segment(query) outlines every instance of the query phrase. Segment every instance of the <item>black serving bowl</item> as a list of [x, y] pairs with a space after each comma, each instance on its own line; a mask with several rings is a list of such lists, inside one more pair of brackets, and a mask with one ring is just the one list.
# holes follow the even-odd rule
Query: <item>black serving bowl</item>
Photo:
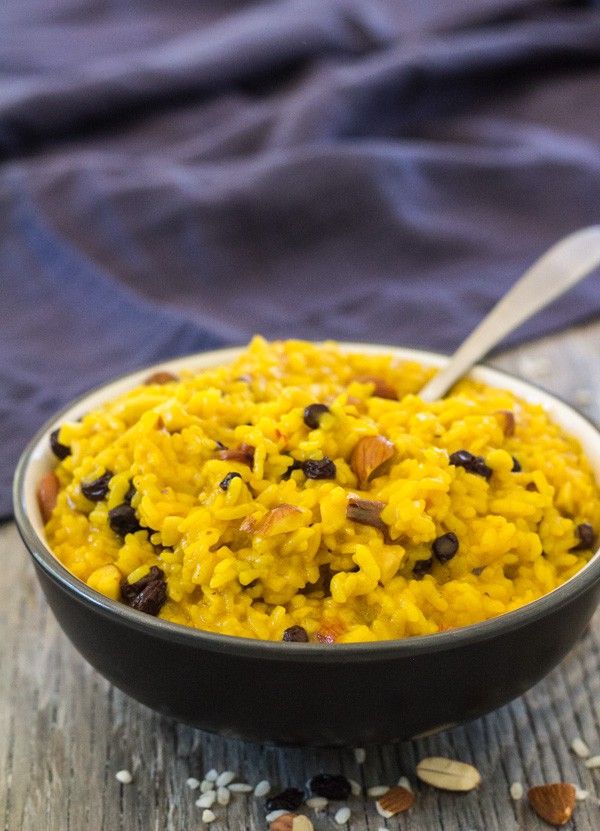
[[[173, 718], [222, 735], [265, 743], [325, 746], [359, 746], [400, 741], [449, 728], [478, 717], [519, 696], [548, 673], [569, 652], [586, 627], [600, 599], [600, 556], [598, 552], [578, 574], [549, 594], [517, 610], [488, 621], [437, 634], [384, 642], [333, 645], [269, 642], [208, 633], [161, 620], [104, 597], [70, 574], [57, 560], [46, 543], [36, 497], [37, 485], [42, 475], [54, 465], [47, 437], [63, 420], [75, 418], [144, 379], [155, 367], [127, 376], [84, 397], [58, 415], [37, 434], [23, 454], [14, 477], [14, 505], [18, 529], [31, 554], [38, 579], [59, 624], [84, 658], [112, 683], [142, 703]], [[522, 381], [480, 366], [472, 374], [490, 385], [508, 388], [521, 397], [542, 404], [554, 420], [579, 441], [600, 480], [600, 433], [586, 420], [558, 399]], [[238, 350], [225, 350], [181, 359], [161, 368], [203, 368], [229, 361]], [[419, 351], [351, 344], [353, 350], [394, 352], [397, 356], [436, 366], [443, 364], [445, 358]]]

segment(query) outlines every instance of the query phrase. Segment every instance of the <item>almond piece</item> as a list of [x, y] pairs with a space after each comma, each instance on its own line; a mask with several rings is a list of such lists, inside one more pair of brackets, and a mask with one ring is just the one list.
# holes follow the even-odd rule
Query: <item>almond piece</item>
[[494, 413], [498, 420], [505, 436], [510, 437], [514, 435], [515, 429], [515, 417], [513, 412], [509, 410], [499, 410]]
[[59, 489], [59, 481], [55, 473], [50, 471], [43, 476], [39, 483], [37, 493], [38, 502], [41, 514], [44, 524], [48, 522], [56, 505]]
[[411, 808], [414, 802], [414, 793], [401, 785], [390, 789], [386, 793], [376, 800], [376, 808], [378, 813], [384, 818], [388, 818]]
[[534, 810], [543, 820], [552, 825], [563, 825], [569, 820], [574, 810], [576, 790], [572, 784], [560, 783], [553, 783], [530, 788], [527, 793], [529, 802]]
[[470, 791], [479, 785], [481, 780], [480, 775], [476, 768], [466, 763], [442, 757], [427, 757], [419, 762], [416, 769], [417, 776], [423, 781], [439, 789], [455, 791]]
[[310, 819], [306, 816], [302, 814], [290, 813], [285, 813], [278, 817], [269, 824], [269, 831], [314, 831], [314, 827]]
[[144, 382], [145, 385], [162, 384], [173, 382], [179, 380], [178, 376], [168, 371], [164, 370], [159, 370], [146, 378]]
[[328, 644], [335, 643], [344, 630], [342, 623], [336, 620], [329, 621], [324, 621], [316, 633], [317, 640], [321, 643]]
[[398, 400], [398, 396], [396, 390], [386, 381], [382, 378], [376, 376], [362, 375], [354, 378], [351, 380], [361, 383], [371, 383], [375, 386], [372, 395], [382, 398], [392, 400]]
[[376, 528], [382, 532], [386, 543], [390, 544], [389, 528], [381, 518], [381, 511], [386, 507], [386, 503], [382, 502], [351, 497], [348, 500], [346, 511], [346, 518], [351, 520], [359, 524], [367, 525]]
[[254, 447], [245, 443], [241, 443], [239, 448], [221, 450], [216, 454], [218, 459], [225, 461], [235, 461], [252, 467], [254, 460]]
[[268, 512], [256, 525], [254, 529], [255, 536], [271, 536], [278, 533], [288, 532], [299, 528], [304, 522], [304, 518], [301, 509], [296, 506], [287, 503], [283, 503]]
[[381, 474], [385, 463], [392, 459], [395, 454], [395, 446], [383, 436], [363, 436], [356, 444], [352, 451], [350, 465], [352, 470], [355, 474], [361, 487], [371, 479]]

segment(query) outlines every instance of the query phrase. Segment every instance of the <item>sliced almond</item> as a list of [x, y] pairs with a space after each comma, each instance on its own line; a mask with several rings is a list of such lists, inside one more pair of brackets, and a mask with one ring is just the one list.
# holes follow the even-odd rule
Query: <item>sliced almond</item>
[[376, 800], [376, 808], [378, 813], [384, 818], [388, 818], [411, 808], [415, 798], [413, 792], [403, 786], [398, 786], [390, 789], [382, 796]]
[[160, 371], [160, 370], [145, 378], [144, 385], [164, 384], [180, 380], [178, 376], [168, 371], [164, 370]]
[[304, 521], [301, 509], [296, 506], [287, 503], [283, 503], [270, 511], [263, 517], [259, 521], [254, 528], [254, 533], [258, 536], [271, 536], [275, 534], [288, 532], [296, 529], [302, 525]]
[[388, 526], [381, 518], [381, 511], [387, 506], [384, 502], [362, 499], [352, 497], [348, 499], [346, 513], [346, 517], [356, 523], [370, 526], [382, 531], [385, 541], [390, 544], [389, 530]]
[[362, 383], [372, 383], [374, 386], [373, 395], [381, 398], [392, 400], [398, 400], [398, 396], [395, 388], [382, 378], [377, 376], [363, 375], [353, 378], [352, 380]]
[[217, 452], [217, 458], [224, 461], [236, 461], [251, 467], [253, 466], [254, 458], [254, 447], [245, 443], [241, 443], [239, 448], [221, 450]]
[[43, 476], [39, 483], [37, 493], [38, 503], [44, 524], [48, 522], [56, 505], [59, 489], [59, 481], [55, 473], [50, 471]]
[[344, 628], [340, 621], [333, 620], [331, 621], [324, 621], [316, 633], [316, 637], [319, 642], [327, 644], [335, 643], [343, 632]]
[[514, 435], [515, 427], [515, 416], [513, 412], [509, 410], [499, 410], [494, 413], [498, 420], [506, 437], [510, 437]]
[[543, 820], [552, 825], [563, 825], [571, 818], [575, 805], [576, 788], [571, 784], [563, 783], [553, 783], [530, 788], [527, 793], [529, 802], [534, 810]]
[[271, 822], [269, 826], [269, 831], [314, 831], [314, 827], [310, 819], [306, 816], [302, 814], [290, 813], [286, 813], [281, 815]]
[[383, 467], [395, 454], [395, 446], [383, 436], [375, 436], [363, 436], [357, 443], [352, 451], [350, 465], [358, 480], [360, 486], [384, 472]]
[[416, 769], [417, 776], [423, 781], [439, 789], [455, 791], [470, 791], [479, 785], [481, 781], [480, 774], [476, 768], [466, 763], [442, 757], [427, 757], [419, 762]]

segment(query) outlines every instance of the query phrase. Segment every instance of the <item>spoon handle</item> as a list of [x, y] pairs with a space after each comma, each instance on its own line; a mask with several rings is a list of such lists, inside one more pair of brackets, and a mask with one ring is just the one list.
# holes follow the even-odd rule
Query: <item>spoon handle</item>
[[425, 385], [419, 394], [424, 401], [433, 401], [443, 396], [453, 383], [494, 346], [526, 320], [568, 290], [600, 264], [600, 224], [582, 229], [569, 235], [554, 245], [531, 266], [466, 339], [444, 367]]

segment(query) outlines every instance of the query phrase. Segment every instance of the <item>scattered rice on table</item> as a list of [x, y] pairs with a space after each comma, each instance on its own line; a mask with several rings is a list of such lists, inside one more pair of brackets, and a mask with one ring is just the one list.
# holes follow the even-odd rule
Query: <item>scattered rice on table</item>
[[416, 394], [433, 370], [386, 355], [346, 354], [334, 343], [315, 345], [299, 341], [268, 343], [258, 336], [233, 364], [144, 384], [75, 421], [63, 423], [54, 439], [60, 494], [46, 527], [47, 540], [61, 563], [99, 592], [172, 622], [224, 634], [272, 640], [302, 640], [338, 643], [373, 641], [430, 634], [492, 618], [541, 597], [573, 576], [591, 557], [600, 523], [599, 487], [577, 443], [551, 422], [541, 407], [515, 398], [512, 393], [463, 379], [445, 399], [425, 405]]

